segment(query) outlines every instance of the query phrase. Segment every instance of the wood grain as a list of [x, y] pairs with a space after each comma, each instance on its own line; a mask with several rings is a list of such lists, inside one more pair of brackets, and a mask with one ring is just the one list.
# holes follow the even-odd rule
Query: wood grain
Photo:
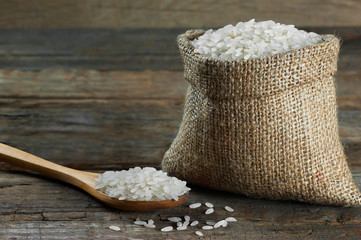
[[[160, 71], [130, 72], [108, 72], [73, 70], [69, 71], [57, 70], [45, 70], [38, 72], [10, 71], [3, 70], [0, 74], [0, 109], [0, 127], [1, 131], [0, 142], [6, 143], [49, 160], [72, 167], [82, 169], [101, 169], [108, 168], [119, 169], [134, 166], [159, 165], [162, 156], [177, 132], [181, 119], [185, 92], [187, 85], [183, 78], [183, 73], [179, 72]], [[104, 162], [108, 166], [102, 166]]]
[[47, 68], [67, 68], [98, 69], [102, 70], [117, 69], [124, 70], [129, 69], [133, 70], [158, 69], [174, 70], [182, 68], [180, 57], [177, 50], [176, 36], [185, 29], [160, 29], [156, 30], [148, 29], [93, 30], [81, 30], [58, 29], [54, 30], [0, 30], [0, 65], [2, 69], [18, 69], [37, 70]]
[[[117, 70], [133, 70], [137, 71], [152, 70], [161, 70], [182, 71], [183, 67], [176, 41], [176, 36], [188, 30], [185, 28], [176, 28], [172, 29], [160, 28], [155, 29], [115, 29], [97, 30], [75, 29], [31, 30], [0, 30], [0, 63], [1, 69], [20, 70], [67, 69]], [[335, 34], [339, 36], [343, 39], [343, 45], [341, 51], [341, 57], [346, 57], [339, 62], [341, 66], [356, 64], [350, 59], [361, 56], [361, 27], [356, 28], [344, 27], [309, 27], [305, 30], [316, 32], [322, 34]]]
[[32, 171], [48, 177], [63, 181], [79, 188], [83, 190], [98, 200], [111, 207], [122, 210], [129, 211], [147, 211], [172, 207], [178, 206], [187, 200], [188, 192], [182, 195], [176, 200], [146, 201], [137, 201], [119, 200], [116, 198], [111, 197], [96, 189], [96, 180], [99, 176], [97, 173], [85, 171], [81, 171], [56, 164], [28, 153], [4, 144], [0, 144], [0, 160], [9, 164], [17, 166], [25, 170]]
[[361, 26], [361, 2], [357, 0], [318, 0], [310, 1], [296, 0], [292, 1], [280, 0], [269, 1], [265, 0], [245, 1], [229, 0], [225, 1], [207, 0], [197, 1], [185, 0], [181, 1], [171, 0], [150, 1], [142, 0], [135, 1], [129, 0], [118, 1], [114, 0], [105, 1], [97, 0], [81, 0], [75, 1], [69, 0], [47, 1], [38, 0], [28, 1], [24, 0], [10, 1], [2, 0], [0, 11], [0, 29], [43, 29], [66, 28], [112, 28], [116, 29], [123, 28], [152, 28], [165, 27], [169, 28], [180, 27], [187, 27], [222, 26], [240, 21], [244, 21], [254, 18], [258, 20], [267, 20], [271, 19], [279, 22], [301, 26]]
[[[54, 30], [0, 31], [0, 133], [0, 141], [19, 148], [54, 162], [80, 169], [98, 170], [119, 169], [137, 166], [159, 166], [161, 159], [177, 132], [182, 116], [182, 110], [187, 83], [183, 79], [183, 68], [175, 43], [175, 36], [184, 29], [153, 29], [147, 32], [139, 29], [123, 30]], [[179, 207], [139, 214], [117, 211], [107, 207], [75, 187], [31, 173], [19, 171], [1, 162], [0, 167], [0, 239], [195, 239], [194, 229], [161, 234], [159, 229], [167, 225], [166, 217], [188, 215], [203, 222], [208, 219], [220, 219], [231, 215], [237, 218], [238, 222], [216, 231], [202, 231], [207, 239], [361, 239], [361, 209], [320, 206], [296, 202], [253, 199], [242, 196], [193, 187], [187, 203]], [[361, 45], [360, 28], [340, 28], [338, 32], [343, 39], [337, 77], [337, 99], [339, 107], [340, 133], [355, 182], [361, 188], [361, 61]], [[207, 201], [214, 203], [217, 211], [210, 216], [203, 214], [205, 209], [192, 210], [187, 207], [190, 203]], [[157, 229], [149, 229], [131, 224], [137, 216], [144, 220], [155, 219]], [[17, 1], [24, 4], [24, 12], [31, 15], [26, 9], [30, 7], [42, 9], [47, 5], [59, 6], [63, 1], [45, 1], [43, 6]], [[317, 32], [334, 32], [334, 28], [310, 28]], [[226, 205], [234, 207], [236, 211], [232, 214], [221, 210]], [[120, 233], [108, 229], [111, 224], [121, 227]], [[142, 1], [132, 3], [143, 9]], [[69, 9], [78, 2], [68, 1]], [[1, 2], [3, 7], [13, 4], [9, 2]], [[44, 17], [35, 15], [28, 18], [40, 19]], [[317, 6], [318, 1], [304, 3]], [[0, 15], [0, 26], [3, 22], [5, 15]], [[354, 2], [343, 1], [348, 4], [354, 8]], [[26, 24], [18, 19], [14, 24]], [[20, 12], [14, 11], [14, 16], [21, 16]], [[187, 2], [176, 2], [185, 7]], [[160, 44], [157, 42], [161, 37], [165, 41]], [[72, 13], [63, 13], [70, 19]], [[27, 21], [29, 28], [35, 22]]]
[[0, 98], [10, 98], [55, 99], [66, 99], [79, 100], [84, 99], [113, 100], [122, 100], [129, 99], [140, 100], [144, 99], [183, 100], [187, 84], [183, 77], [183, 72], [161, 71], [144, 71], [140, 72], [128, 71], [108, 71], [82, 70], [74, 69], [65, 71], [60, 69], [46, 70], [38, 71], [30, 71], [4, 70], [0, 71]]
[[[182, 116], [182, 110], [187, 83], [183, 79], [183, 72], [155, 71], [134, 72], [130, 71], [61, 70], [22, 71], [1, 70], [0, 75], [0, 127], [1, 132], [0, 141], [34, 154], [57, 163], [80, 169], [118, 169], [136, 166], [159, 165], [164, 153], [177, 133]], [[352, 60], [350, 65], [341, 66], [337, 75], [337, 90], [339, 110], [340, 132], [350, 164], [356, 167], [361, 167], [360, 159], [361, 147], [361, 132], [359, 126], [361, 119], [361, 107], [360, 62]], [[1, 164], [2, 168], [10, 168]], [[340, 61], [348, 56], [344, 55]]]
[[110, 167], [117, 169], [137, 165], [159, 164], [162, 156], [177, 132], [182, 114], [182, 101], [178, 100], [68, 100], [40, 100], [23, 99], [19, 100], [1, 100], [0, 122], [1, 130], [0, 142], [8, 144], [57, 163], [76, 168], [101, 169]]
[[[348, 208], [321, 206], [288, 201], [276, 201], [260, 199], [254, 199], [243, 196], [193, 187], [189, 198], [185, 204], [174, 208], [141, 213], [124, 212], [114, 210], [103, 205], [92, 197], [73, 187], [35, 174], [29, 174], [13, 171], [0, 171], [0, 239], [7, 239], [92, 239], [172, 239], [177, 240], [196, 239], [195, 231], [205, 224], [206, 219], [219, 220], [233, 215], [239, 222], [230, 223], [228, 227], [209, 231], [201, 230], [205, 235], [204, 239], [323, 239], [360, 239], [361, 208]], [[170, 225], [166, 218], [177, 216], [182, 217], [188, 214], [192, 220], [200, 220], [200, 226], [181, 231], [175, 231], [168, 233], [160, 233], [160, 228]], [[194, 209], [187, 208], [190, 203], [207, 201], [215, 204], [215, 213], [208, 215], [204, 215], [205, 207]], [[150, 229], [140, 226], [134, 225], [133, 221], [138, 217], [143, 220], [154, 219], [157, 229]], [[354, 178], [358, 186], [361, 187], [361, 171], [354, 171]], [[112, 224], [121, 227], [121, 232], [115, 232], [108, 229]], [[234, 213], [225, 212], [223, 208], [227, 204], [235, 209]]]

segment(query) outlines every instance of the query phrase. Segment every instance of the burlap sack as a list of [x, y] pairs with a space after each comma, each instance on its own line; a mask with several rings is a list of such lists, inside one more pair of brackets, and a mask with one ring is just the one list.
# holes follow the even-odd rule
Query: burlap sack
[[295, 200], [328, 205], [355, 206], [361, 203], [361, 193], [353, 181], [338, 134], [335, 87], [333, 76], [337, 69], [337, 60], [340, 44], [338, 38], [332, 35], [323, 35], [323, 43], [282, 54], [275, 55], [261, 59], [255, 59], [244, 61], [226, 61], [212, 59], [195, 54], [189, 41], [204, 33], [200, 30], [191, 30], [178, 37], [178, 43], [185, 67], [185, 78], [190, 84], [187, 93], [183, 119], [179, 132], [163, 159], [163, 170], [176, 177], [201, 186], [243, 194], [250, 196], [274, 199]]

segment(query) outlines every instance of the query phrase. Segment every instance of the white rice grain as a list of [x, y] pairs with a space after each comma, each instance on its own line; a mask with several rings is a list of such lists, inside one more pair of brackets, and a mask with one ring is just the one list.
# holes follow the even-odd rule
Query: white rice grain
[[226, 224], [228, 223], [224, 220], [222, 220], [218, 222], [214, 225], [214, 228], [217, 228], [224, 225], [225, 224]]
[[140, 221], [135, 221], [134, 224], [139, 225], [144, 225], [148, 223], [144, 221], [142, 221], [138, 220]]
[[210, 208], [206, 210], [205, 214], [208, 214], [206, 215], [213, 213], [214, 211], [214, 209], [212, 208]]
[[166, 219], [170, 220], [168, 221], [175, 222], [179, 222], [183, 220], [179, 217], [171, 217]]
[[186, 230], [187, 228], [187, 226], [181, 226], [177, 227], [177, 230]]
[[186, 215], [187, 216], [184, 216], [185, 221], [188, 221], [189, 223], [190, 219], [190, 216]]
[[204, 204], [209, 208], [213, 208], [215, 206], [211, 203], [207, 202]]
[[117, 226], [109, 226], [109, 230], [110, 229], [114, 231], [120, 231], [120, 228]]
[[190, 226], [194, 226], [198, 225], [199, 222], [197, 220], [193, 221], [190, 225]]
[[193, 209], [197, 208], [201, 206], [201, 203], [194, 203], [190, 205], [189, 204], [189, 208]]
[[145, 224], [143, 225], [147, 228], [154, 228], [157, 227], [153, 224]]
[[199, 231], [196, 231], [195, 234], [199, 236], [203, 236], [203, 233]]
[[238, 222], [236, 221], [238, 220], [233, 217], [227, 217], [225, 220], [225, 221], [230, 222]]
[[225, 206], [225, 210], [227, 210], [229, 212], [234, 212], [234, 209], [228, 206]]
[[203, 226], [202, 229], [206, 230], [210, 230], [214, 228], [213, 226], [205, 225], [207, 226]]
[[212, 225], [212, 226], [216, 224], [216, 222], [212, 220], [207, 220], [206, 223], [208, 225]]
[[173, 230], [173, 227], [172, 226], [168, 226], [163, 228], [160, 230], [163, 232], [168, 232]]

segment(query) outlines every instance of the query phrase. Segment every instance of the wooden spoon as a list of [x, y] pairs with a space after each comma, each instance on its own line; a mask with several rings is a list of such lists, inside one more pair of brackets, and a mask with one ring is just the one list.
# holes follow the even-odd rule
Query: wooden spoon
[[108, 205], [118, 209], [132, 211], [143, 211], [173, 207], [181, 204], [187, 200], [188, 192], [180, 197], [177, 201], [173, 200], [153, 201], [134, 201], [120, 200], [108, 196], [95, 188], [95, 180], [98, 176], [98, 174], [94, 173], [76, 170], [53, 163], [20, 150], [0, 143], [0, 160], [20, 167], [29, 170], [66, 182], [82, 189], [100, 201]]

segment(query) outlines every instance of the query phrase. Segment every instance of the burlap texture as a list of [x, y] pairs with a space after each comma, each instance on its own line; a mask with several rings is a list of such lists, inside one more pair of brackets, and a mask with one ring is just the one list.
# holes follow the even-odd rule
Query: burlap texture
[[187, 93], [183, 118], [179, 132], [163, 159], [163, 170], [172, 175], [196, 185], [243, 194], [250, 196], [274, 199], [295, 200], [328, 205], [355, 206], [361, 204], [361, 193], [353, 181], [338, 134], [337, 112], [334, 77], [337, 67], [337, 60], [340, 44], [338, 38], [332, 35], [324, 35], [322, 43], [297, 50], [260, 59], [229, 61], [212, 59], [195, 54], [189, 41], [203, 34], [203, 30], [190, 30], [178, 37], [178, 43], [185, 67], [185, 78], [190, 84]]

